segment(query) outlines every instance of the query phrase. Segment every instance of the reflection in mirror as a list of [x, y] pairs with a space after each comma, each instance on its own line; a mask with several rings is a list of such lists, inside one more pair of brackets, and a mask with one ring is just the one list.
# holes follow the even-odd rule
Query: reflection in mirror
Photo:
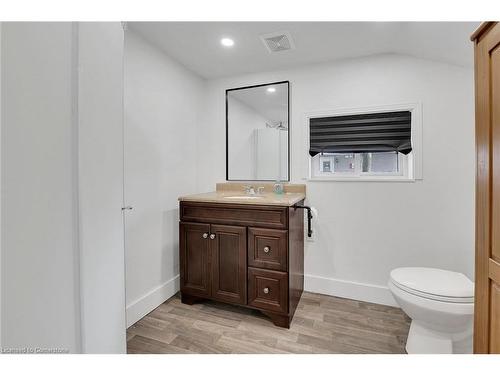
[[289, 82], [284, 82], [226, 90], [226, 135], [227, 139], [226, 162], [227, 180], [273, 180], [289, 181], [289, 107]]

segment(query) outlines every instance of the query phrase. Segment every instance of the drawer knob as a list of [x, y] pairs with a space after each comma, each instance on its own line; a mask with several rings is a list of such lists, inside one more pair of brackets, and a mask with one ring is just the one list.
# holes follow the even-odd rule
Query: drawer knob
[[203, 233], [202, 237], [205, 239], [208, 238], [208, 233]]
[[265, 246], [263, 249], [264, 253], [269, 253], [270, 251], [270, 247], [269, 246]]
[[211, 240], [215, 239], [216, 235], [214, 234], [210, 234], [210, 238]]
[[263, 289], [264, 294], [268, 294], [270, 290], [269, 291], [269, 287], [268, 289], [267, 287]]

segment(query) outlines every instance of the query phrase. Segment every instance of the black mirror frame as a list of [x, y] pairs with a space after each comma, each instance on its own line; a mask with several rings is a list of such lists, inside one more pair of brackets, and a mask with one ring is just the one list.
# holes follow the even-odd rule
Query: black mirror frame
[[273, 180], [251, 180], [229, 179], [229, 166], [228, 155], [229, 151], [228, 116], [228, 92], [259, 87], [275, 85], [282, 84], [287, 84], [287, 106], [288, 138], [287, 142], [288, 146], [288, 162], [287, 169], [288, 167], [287, 179], [282, 181], [289, 182], [290, 180], [290, 133], [291, 129], [290, 114], [290, 81], [280, 81], [276, 82], [255, 85], [249, 86], [226, 89], [225, 94], [225, 107], [226, 135], [226, 181], [275, 181]]

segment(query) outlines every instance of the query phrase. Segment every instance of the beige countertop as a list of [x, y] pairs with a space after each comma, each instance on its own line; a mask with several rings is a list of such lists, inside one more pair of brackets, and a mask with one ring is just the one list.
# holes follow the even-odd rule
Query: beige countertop
[[[299, 189], [289, 189], [294, 191], [293, 192], [287, 191], [287, 185], [285, 185], [285, 193], [281, 194], [276, 194], [273, 192], [265, 191], [261, 194], [247, 195], [243, 190], [239, 189], [230, 190], [225, 187], [221, 187], [225, 184], [217, 184], [217, 191], [206, 193], [187, 195], [179, 197], [179, 201], [192, 202], [223, 203], [244, 204], [278, 206], [292, 206], [305, 198], [305, 186], [302, 193]], [[258, 183], [254, 186], [260, 186]]]
[[218, 192], [213, 192], [203, 193], [184, 196], [179, 197], [179, 201], [207, 202], [212, 203], [228, 203], [239, 204], [262, 205], [292, 206], [306, 197], [303, 193], [286, 193], [282, 194], [268, 193], [263, 193], [259, 195], [247, 195], [239, 191], [230, 191]]

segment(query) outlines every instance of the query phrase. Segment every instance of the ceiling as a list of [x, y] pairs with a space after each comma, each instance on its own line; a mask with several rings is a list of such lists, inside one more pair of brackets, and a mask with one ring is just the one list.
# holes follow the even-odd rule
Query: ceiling
[[[203, 77], [209, 79], [242, 74], [285, 69], [335, 60], [387, 53], [397, 53], [469, 67], [473, 66], [473, 46], [469, 38], [480, 22], [129, 22], [129, 27], [191, 70]], [[279, 31], [289, 31], [297, 48], [270, 54], [258, 36]], [[221, 37], [231, 37], [236, 43], [232, 48], [225, 48], [220, 45]]]

